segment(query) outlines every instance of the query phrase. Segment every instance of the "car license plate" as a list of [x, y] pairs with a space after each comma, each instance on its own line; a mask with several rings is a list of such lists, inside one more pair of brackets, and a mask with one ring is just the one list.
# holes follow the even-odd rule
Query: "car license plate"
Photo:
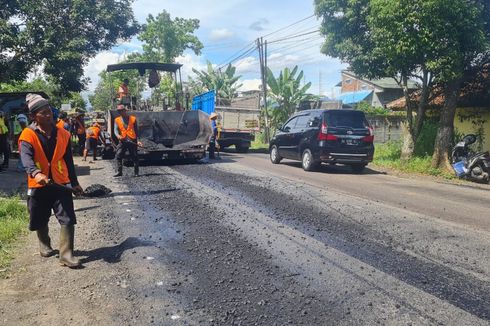
[[343, 142], [344, 144], [349, 145], [358, 145], [358, 140], [356, 139], [344, 139]]

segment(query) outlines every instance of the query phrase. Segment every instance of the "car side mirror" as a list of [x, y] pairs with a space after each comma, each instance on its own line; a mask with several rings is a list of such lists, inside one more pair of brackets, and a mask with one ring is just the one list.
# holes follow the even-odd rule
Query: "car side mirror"
[[290, 127], [288, 126], [285, 127], [280, 130], [284, 132], [289, 132], [290, 131]]

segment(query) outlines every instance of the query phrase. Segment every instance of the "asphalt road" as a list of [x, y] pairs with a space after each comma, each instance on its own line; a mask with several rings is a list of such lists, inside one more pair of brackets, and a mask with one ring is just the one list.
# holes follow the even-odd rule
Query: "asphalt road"
[[141, 167], [141, 176], [114, 179], [110, 162], [100, 161], [93, 165], [78, 162], [85, 174], [80, 177], [82, 184], [101, 183], [114, 191], [109, 198], [76, 200], [78, 219], [76, 248], [86, 267], [76, 272], [61, 268], [51, 260], [32, 256], [37, 247], [32, 235], [29, 250], [24, 250], [13, 265], [20, 271], [0, 284], [0, 321], [7, 325], [28, 324], [51, 325], [67, 322], [76, 325], [377, 325], [490, 325], [490, 242], [487, 188], [453, 185], [417, 179], [405, 179], [377, 173], [373, 170], [357, 176], [342, 167], [326, 168], [319, 172], [306, 173], [295, 163], [272, 165], [263, 154], [222, 154], [222, 159], [205, 164], [183, 164]]
[[413, 179], [396, 177], [378, 171], [370, 166], [361, 174], [353, 174], [348, 166], [323, 166], [317, 171], [308, 173], [302, 170], [300, 161], [284, 160], [278, 165], [271, 164], [268, 154], [250, 154], [244, 155], [228, 153], [221, 156], [224, 162], [231, 160], [244, 166], [253, 168], [265, 174], [269, 174], [294, 181], [301, 182], [317, 187], [363, 198], [421, 214], [446, 221], [468, 226], [480, 230], [490, 232], [490, 186], [467, 183], [450, 183], [425, 177], [421, 177]]

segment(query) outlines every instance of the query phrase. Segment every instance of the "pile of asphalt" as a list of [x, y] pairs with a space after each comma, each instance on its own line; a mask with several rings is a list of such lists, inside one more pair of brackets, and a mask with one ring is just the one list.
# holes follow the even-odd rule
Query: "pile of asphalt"
[[111, 193], [113, 191], [112, 190], [100, 184], [94, 184], [92, 185], [91, 185], [85, 189], [84, 194], [85, 197], [102, 197], [107, 195]]

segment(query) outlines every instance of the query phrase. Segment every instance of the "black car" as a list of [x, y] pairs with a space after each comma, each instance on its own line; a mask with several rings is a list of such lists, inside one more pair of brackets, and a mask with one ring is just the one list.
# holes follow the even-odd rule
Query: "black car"
[[270, 143], [269, 151], [272, 163], [277, 164], [284, 158], [302, 161], [304, 171], [314, 170], [321, 162], [332, 164], [341, 164], [350, 165], [353, 171], [361, 172], [367, 164], [373, 160], [374, 148], [373, 142], [374, 140], [373, 131], [362, 111], [352, 110], [306, 110], [294, 114], [276, 133]]

